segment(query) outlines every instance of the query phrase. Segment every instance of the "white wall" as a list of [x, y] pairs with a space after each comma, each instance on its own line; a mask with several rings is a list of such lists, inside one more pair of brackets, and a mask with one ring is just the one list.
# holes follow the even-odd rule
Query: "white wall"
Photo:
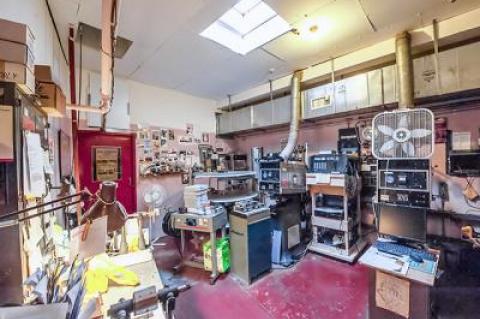
[[199, 134], [202, 132], [215, 132], [215, 117], [216, 101], [197, 97], [172, 90], [150, 86], [145, 84], [133, 81], [129, 81], [130, 97], [130, 115], [132, 124], [149, 125], [171, 128], [185, 128], [185, 123], [190, 123], [194, 125], [194, 133]]
[[[130, 124], [145, 127], [151, 126], [180, 129], [184, 129], [187, 123], [194, 125], [194, 134], [199, 137], [204, 132], [215, 132], [216, 124], [215, 117], [216, 105], [216, 101], [202, 98], [190, 95], [173, 90], [152, 86], [132, 80], [124, 79], [120, 80], [127, 83], [130, 107]], [[88, 91], [92, 92], [98, 88], [89, 89], [89, 74], [99, 75], [94, 71], [84, 70], [82, 78], [82, 103], [86, 103]], [[86, 119], [85, 113], [81, 113], [81, 120]], [[82, 121], [81, 128], [85, 128], [85, 122]]]

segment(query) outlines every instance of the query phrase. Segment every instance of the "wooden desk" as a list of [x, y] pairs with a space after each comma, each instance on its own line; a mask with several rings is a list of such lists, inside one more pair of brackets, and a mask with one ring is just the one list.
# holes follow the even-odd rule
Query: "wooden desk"
[[431, 317], [431, 312], [430, 289], [434, 285], [438, 267], [438, 259], [434, 266], [433, 274], [429, 274], [413, 269], [409, 268], [405, 275], [401, 273], [382, 266], [382, 258], [388, 258], [377, 254], [378, 250], [372, 245], [357, 262], [366, 266], [370, 269], [369, 274], [369, 319], [399, 319], [404, 317], [388, 310], [377, 306], [377, 279], [384, 274], [408, 281], [409, 289], [409, 319], [423, 319]]
[[[126, 268], [136, 273], [139, 278], [140, 286], [132, 287], [119, 286], [109, 287], [107, 292], [101, 295], [103, 304], [101, 309], [105, 318], [111, 318], [106, 315], [110, 306], [118, 302], [120, 298], [131, 299], [134, 291], [140, 290], [150, 286], [156, 286], [157, 290], [163, 288], [163, 284], [160, 277], [157, 267], [150, 249], [138, 252], [132, 253], [111, 258], [115, 263], [117, 259], [120, 265], [121, 264], [129, 260], [134, 262], [135, 259], [142, 260], [148, 259], [148, 254], [150, 258], [148, 261], [133, 264], [126, 266]], [[165, 319], [160, 303], [158, 308], [153, 314], [151, 318]]]

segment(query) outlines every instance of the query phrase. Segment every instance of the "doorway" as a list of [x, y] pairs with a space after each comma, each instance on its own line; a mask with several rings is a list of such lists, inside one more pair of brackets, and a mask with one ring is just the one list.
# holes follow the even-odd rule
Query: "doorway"
[[87, 187], [92, 193], [96, 192], [103, 181], [114, 181], [118, 184], [117, 193], [117, 198], [119, 202], [123, 204], [128, 213], [134, 213], [137, 209], [136, 178], [136, 138], [135, 134], [116, 133], [111, 133], [96, 131], [84, 131], [80, 130], [78, 133], [78, 150], [80, 189]]

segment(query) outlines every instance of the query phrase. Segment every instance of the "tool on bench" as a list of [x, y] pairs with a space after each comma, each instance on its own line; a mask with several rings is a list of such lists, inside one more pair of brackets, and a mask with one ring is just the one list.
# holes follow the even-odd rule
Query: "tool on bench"
[[187, 284], [180, 285], [171, 287], [166, 287], [157, 291], [156, 287], [152, 286], [135, 292], [133, 294], [133, 298], [128, 300], [120, 300], [118, 303], [111, 306], [107, 314], [113, 319], [129, 319], [132, 312], [136, 316], [146, 314], [157, 309], [159, 300], [162, 304], [163, 311], [167, 319], [174, 319], [175, 298], [178, 297], [179, 293], [188, 290], [191, 286]]

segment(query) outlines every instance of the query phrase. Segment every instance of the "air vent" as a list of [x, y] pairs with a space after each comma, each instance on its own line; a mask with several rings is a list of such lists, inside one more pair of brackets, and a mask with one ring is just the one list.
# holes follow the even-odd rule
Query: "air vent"
[[[84, 46], [92, 48], [96, 50], [100, 51], [101, 47], [101, 29], [99, 29], [90, 25], [80, 22], [77, 29], [76, 38], [76, 42], [80, 42], [80, 36], [82, 36], [82, 42]], [[115, 46], [114, 53], [114, 57], [119, 59], [123, 57], [131, 46], [133, 41], [127, 39], [119, 36], [117, 36]]]

